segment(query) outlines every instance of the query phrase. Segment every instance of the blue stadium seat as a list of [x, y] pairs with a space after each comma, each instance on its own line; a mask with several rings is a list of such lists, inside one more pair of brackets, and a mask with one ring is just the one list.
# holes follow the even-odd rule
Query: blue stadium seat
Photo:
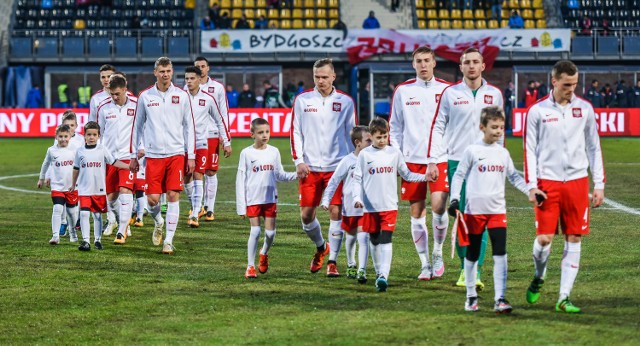
[[63, 49], [63, 55], [66, 57], [84, 57], [84, 39], [80, 37], [67, 37], [62, 39]]
[[619, 46], [619, 41], [617, 37], [598, 37], [598, 43], [597, 54], [602, 56], [617, 56], [619, 53], [618, 44]]
[[168, 56], [175, 56], [184, 55], [185, 53], [190, 51], [189, 38], [187, 37], [168, 37]]
[[58, 39], [55, 37], [41, 37], [37, 39], [39, 43], [36, 49], [35, 56], [39, 58], [58, 58]]
[[158, 56], [158, 57], [163, 55], [163, 39], [159, 37], [144, 37], [140, 40], [142, 40], [142, 55], [145, 56]]
[[32, 57], [32, 39], [29, 37], [14, 37], [10, 39], [11, 53], [11, 57], [22, 58]]
[[110, 57], [110, 52], [111, 46], [110, 41], [108, 37], [93, 37], [88, 40], [89, 44], [89, 56], [94, 57]]
[[623, 42], [623, 51], [625, 55], [640, 55], [640, 37], [636, 36], [625, 36]]
[[137, 57], [137, 42], [136, 38], [130, 37], [115, 37], [115, 52], [116, 56], [121, 57]]
[[593, 54], [593, 41], [592, 37], [583, 37], [577, 36], [572, 41], [572, 46], [571, 51], [572, 55], [576, 55], [581, 56], [589, 55], [589, 56]]

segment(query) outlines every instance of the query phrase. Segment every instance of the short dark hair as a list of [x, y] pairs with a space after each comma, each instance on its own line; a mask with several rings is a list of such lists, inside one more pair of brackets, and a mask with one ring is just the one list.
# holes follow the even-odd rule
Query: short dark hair
[[333, 72], [334, 68], [333, 62], [331, 58], [324, 58], [322, 59], [316, 60], [314, 63], [313, 68], [316, 69], [326, 66], [330, 66], [330, 67]]
[[63, 113], [62, 120], [63, 122], [69, 120], [75, 121], [77, 124], [77, 117], [75, 112], [70, 109], [68, 109]]
[[417, 54], [424, 54], [422, 53], [432, 54], [433, 57], [435, 57], [435, 53], [431, 47], [425, 46], [421, 46], [414, 50], [412, 54], [412, 59], [414, 59]]
[[127, 84], [126, 78], [119, 74], [115, 74], [110, 77], [108, 88], [112, 90], [118, 88], [126, 88]]
[[257, 126], [264, 125], [269, 125], [269, 123], [266, 119], [262, 118], [256, 118], [252, 120], [250, 127], [250, 131], [253, 132]]
[[372, 134], [378, 132], [382, 134], [386, 133], [389, 131], [389, 127], [388, 123], [384, 118], [380, 117], [374, 117], [369, 124], [369, 132]]
[[93, 129], [97, 129], [99, 134], [100, 132], [100, 128], [99, 124], [95, 121], [90, 121], [86, 123], [84, 127], [84, 131], [85, 133], [89, 130]]
[[125, 73], [121, 71], [116, 71], [112, 74], [115, 75], [119, 75], [125, 78], [126, 78], [126, 73]]
[[355, 147], [356, 143], [356, 139], [362, 141], [364, 132], [369, 132], [369, 128], [366, 126], [362, 125], [358, 125], [354, 127], [353, 127], [350, 133], [350, 137], [352, 142]]
[[206, 58], [202, 56], [199, 56], [195, 58], [194, 63], [200, 61], [205, 61], [207, 65], [208, 66], [209, 66], [209, 62]]
[[482, 54], [478, 48], [474, 47], [470, 47], [466, 49], [465, 49], [461, 55], [460, 57], [460, 61], [462, 64], [463, 58], [466, 54], [473, 53], [479, 53], [483, 62], [484, 59], [482, 55]]
[[100, 67], [99, 72], [107, 71], [111, 71], [116, 72], [116, 68], [112, 65], [109, 64], [105, 64]]
[[502, 107], [496, 106], [490, 106], [481, 110], [481, 123], [483, 126], [487, 126], [489, 121], [492, 120], [500, 120], [505, 121], [506, 118], [505, 113]]
[[202, 72], [200, 68], [195, 66], [187, 66], [185, 69], [185, 74], [188, 73], [194, 73], [198, 76], [201, 76], [202, 74]]
[[60, 133], [61, 132], [70, 132], [71, 130], [69, 125], [63, 124], [64, 125], [59, 125], [56, 129], [56, 135]]
[[599, 80], [595, 79], [594, 80], [593, 79], [591, 83], [593, 83], [591, 84], [598, 83], [598, 81]]
[[172, 65], [172, 64], [171, 60], [167, 57], [161, 57], [157, 59], [154, 65], [154, 70], [161, 66], [165, 66]]
[[566, 74], [568, 76], [572, 76], [578, 73], [578, 69], [576, 65], [572, 62], [568, 60], [559, 60], [554, 66], [551, 73], [552, 77], [557, 80], [560, 79], [562, 74]]

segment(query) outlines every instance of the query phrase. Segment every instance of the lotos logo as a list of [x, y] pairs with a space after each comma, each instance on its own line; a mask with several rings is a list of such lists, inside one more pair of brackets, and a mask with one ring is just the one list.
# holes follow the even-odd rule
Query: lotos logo
[[460, 105], [465, 105], [471, 103], [467, 100], [464, 100], [460, 101], [454, 101], [453, 105], [455, 106]]
[[478, 166], [478, 171], [481, 172], [500, 172], [500, 173], [504, 172], [504, 166], [502, 165], [484, 165], [482, 164]]
[[485, 95], [484, 98], [484, 103], [487, 104], [492, 104], [493, 102], [493, 96], [491, 95]]
[[160, 106], [159, 102], [152, 102], [150, 103], [149, 103], [145, 106], [150, 107], [155, 107]]
[[338, 112], [342, 111], [341, 110], [341, 103], [337, 102], [334, 102], [333, 105], [333, 111]]
[[405, 104], [408, 106], [418, 106], [422, 103], [419, 101], [407, 101]]
[[134, 116], [135, 114], [135, 110], [131, 108], [130, 108], [128, 109], [127, 110], [127, 116]]
[[368, 171], [370, 175], [376, 174], [375, 173], [375, 167], [374, 169], [373, 167], [368, 170]]
[[199, 101], [199, 106], [205, 106], [205, 100], [201, 99]]
[[369, 174], [372, 175], [378, 173], [376, 174], [390, 173], [394, 173], [395, 171], [393, 166], [383, 166], [381, 167], [373, 167], [368, 170]]
[[438, 103], [440, 102], [441, 96], [443, 94], [435, 94], [435, 102]]
[[172, 96], [172, 103], [175, 104], [179, 104], [180, 100], [179, 96]]
[[67, 166], [73, 165], [73, 160], [66, 160], [64, 161], [56, 161], [55, 164], [56, 167]]
[[268, 164], [264, 165], [256, 165], [252, 167], [252, 171], [258, 173], [256, 172], [265, 171], [273, 171], [275, 170], [274, 165]]
[[318, 112], [317, 108], [312, 107], [308, 107], [304, 109], [304, 112]]
[[215, 87], [210, 86], [209, 88], [208, 86], [208, 91], [209, 93], [213, 93], [215, 91]]
[[574, 118], [582, 118], [582, 109], [580, 108], [572, 108], [572, 114]]

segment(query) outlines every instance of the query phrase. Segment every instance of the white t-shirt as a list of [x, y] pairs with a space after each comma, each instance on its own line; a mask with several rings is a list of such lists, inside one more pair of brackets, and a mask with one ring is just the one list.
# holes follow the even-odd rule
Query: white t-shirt
[[48, 177], [51, 181], [51, 190], [54, 191], [66, 192], [70, 189], [72, 182], [72, 177], [73, 167], [76, 151], [68, 146], [63, 148], [62, 148], [55, 145], [48, 148], [45, 158], [40, 171], [39, 179], [44, 179]]
[[97, 114], [97, 121], [101, 129], [101, 143], [116, 159], [125, 160], [129, 159], [130, 155], [131, 133], [137, 105], [137, 98], [133, 97], [128, 97], [126, 103], [122, 106], [116, 105], [112, 100], [105, 102], [99, 106]]
[[355, 202], [353, 198], [353, 190], [360, 186], [355, 183], [354, 174], [356, 167], [358, 157], [352, 152], [341, 160], [331, 178], [323, 194], [322, 203], [323, 206], [328, 206], [340, 183], [343, 182], [342, 195], [342, 216], [363, 216], [363, 209], [354, 207]]
[[102, 145], [98, 144], [95, 148], [88, 148], [84, 147], [79, 149], [76, 155], [74, 163], [74, 169], [79, 169], [77, 183], [79, 196], [93, 196], [106, 194], [106, 164], [114, 164], [116, 160], [113, 157]]

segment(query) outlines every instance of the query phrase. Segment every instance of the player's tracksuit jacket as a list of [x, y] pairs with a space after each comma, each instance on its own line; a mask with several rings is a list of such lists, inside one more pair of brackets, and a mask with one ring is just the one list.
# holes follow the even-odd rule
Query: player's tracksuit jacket
[[[187, 89], [187, 92], [191, 98], [191, 102], [196, 128], [196, 149], [207, 148], [207, 138], [222, 138], [224, 146], [230, 145], [230, 137], [227, 125], [228, 118], [221, 117], [218, 104], [213, 95], [206, 92], [201, 88], [195, 96], [191, 94]], [[210, 123], [213, 122], [215, 127], [215, 136], [211, 135]]]
[[[216, 109], [219, 115], [223, 120], [227, 127], [229, 126], [229, 111], [228, 102], [224, 85], [212, 78], [208, 78], [206, 83], [201, 85], [201, 90], [213, 96], [216, 102]], [[208, 123], [208, 138], [216, 138], [220, 137], [224, 143], [224, 134], [219, 131], [219, 127], [215, 124], [213, 119], [210, 119]], [[227, 139], [230, 138], [227, 132]]]
[[[89, 105], [90, 105], [90, 110], [88, 118], [88, 121], [97, 121], [97, 114], [99, 106], [103, 104], [104, 102], [112, 99], [110, 93], [103, 88], [92, 95]], [[130, 97], [136, 97], [131, 91], [127, 90], [126, 94]]]
[[129, 151], [131, 139], [131, 133], [137, 105], [137, 98], [128, 96], [126, 103], [122, 106], [118, 106], [111, 100], [104, 102], [99, 106], [97, 114], [97, 121], [100, 126], [101, 136], [101, 143], [117, 160], [127, 160], [131, 157]]

